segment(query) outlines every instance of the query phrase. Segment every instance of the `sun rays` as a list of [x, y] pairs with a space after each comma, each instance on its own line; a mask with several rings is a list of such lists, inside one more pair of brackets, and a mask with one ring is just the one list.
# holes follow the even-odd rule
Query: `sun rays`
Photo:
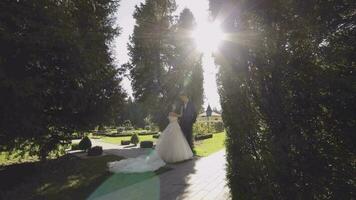
[[225, 35], [221, 29], [220, 27], [220, 23], [216, 22], [210, 22], [206, 21], [208, 22], [201, 23], [197, 25], [196, 29], [192, 32], [191, 36], [193, 37], [196, 44], [198, 50], [206, 54], [210, 54], [218, 50], [218, 48], [222, 40], [224, 40]]

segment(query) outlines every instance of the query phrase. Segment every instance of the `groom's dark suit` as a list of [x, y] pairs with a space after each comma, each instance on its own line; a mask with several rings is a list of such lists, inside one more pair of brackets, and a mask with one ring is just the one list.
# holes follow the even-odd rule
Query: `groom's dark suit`
[[180, 119], [180, 124], [182, 131], [184, 134], [191, 148], [193, 149], [193, 137], [192, 133], [193, 125], [195, 122], [197, 117], [197, 113], [194, 105], [193, 102], [189, 101], [187, 103], [182, 105], [182, 115]]

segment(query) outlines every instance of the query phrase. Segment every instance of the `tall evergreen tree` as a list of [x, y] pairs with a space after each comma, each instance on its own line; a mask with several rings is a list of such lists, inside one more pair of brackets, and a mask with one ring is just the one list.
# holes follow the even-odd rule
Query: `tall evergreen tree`
[[[182, 13], [183, 17], [179, 20], [178, 25], [174, 25], [173, 12], [176, 8], [175, 1], [169, 0], [160, 0], [158, 1], [148, 0], [144, 3], [137, 7], [134, 16], [136, 23], [129, 48], [131, 58], [130, 62], [126, 65], [129, 69], [131, 74], [135, 100], [144, 106], [145, 110], [152, 116], [152, 120], [162, 129], [167, 125], [167, 113], [172, 110], [172, 105], [176, 103], [180, 93], [185, 87], [187, 91], [192, 92], [192, 96], [198, 107], [202, 101], [202, 79], [201, 56], [197, 54], [191, 45], [191, 40], [187, 34], [187, 29], [193, 28], [194, 24], [194, 19], [190, 11], [186, 10]], [[189, 56], [190, 52], [195, 56]]]
[[203, 78], [202, 57], [202, 53], [197, 50], [194, 40], [191, 36], [196, 26], [196, 23], [193, 14], [190, 10], [186, 8], [181, 13], [179, 17], [178, 21], [176, 25], [175, 38], [175, 54], [174, 52], [175, 60], [174, 58], [175, 69], [177, 73], [175, 83], [181, 85], [177, 86], [186, 93], [194, 103], [198, 112], [201, 108], [204, 100], [203, 97], [204, 90], [203, 87]]
[[134, 127], [137, 128], [144, 128], [146, 124], [145, 123], [145, 118], [147, 117], [147, 113], [145, 111], [142, 107], [143, 107], [140, 103], [136, 102], [135, 102], [130, 96], [126, 102], [125, 101], [124, 108], [119, 116], [118, 120], [117, 125], [121, 125], [127, 120], [129, 120]]
[[278, 1], [210, 0], [210, 7], [214, 17], [219, 18], [223, 21], [223, 29], [232, 37], [223, 43], [215, 61], [220, 65], [219, 80], [224, 123], [227, 127], [227, 149], [228, 177], [233, 199], [352, 199], [355, 194], [355, 179], [352, 174], [355, 169], [354, 156], [356, 151], [355, 136], [352, 132], [356, 127], [355, 115], [356, 85], [354, 75], [356, 68], [355, 61], [356, 23], [356, 8], [353, 1]]
[[50, 151], [56, 149], [59, 143], [68, 142], [72, 133], [89, 130], [100, 124], [111, 123], [121, 106], [124, 95], [121, 89], [117, 71], [113, 65], [108, 46], [113, 37], [117, 35], [118, 30], [113, 28], [113, 21], [111, 17], [117, 6], [117, 1], [105, 0], [94, 0], [90, 1], [82, 0], [55, 1], [39, 0], [22, 0], [16, 1], [6, 0], [0, 2], [0, 91], [1, 95], [0, 104], [0, 140], [1, 150], [10, 150], [14, 148], [24, 149], [30, 144], [32, 150], [39, 153], [44, 160]]

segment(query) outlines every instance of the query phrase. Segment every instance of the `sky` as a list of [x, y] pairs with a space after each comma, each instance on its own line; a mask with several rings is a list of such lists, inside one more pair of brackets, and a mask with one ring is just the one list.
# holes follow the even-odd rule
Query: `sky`
[[[128, 51], [127, 48], [127, 44], [129, 41], [129, 36], [132, 34], [135, 23], [135, 21], [132, 15], [135, 9], [135, 5], [139, 5], [142, 1], [143, 4], [145, 0], [121, 0], [119, 8], [117, 14], [117, 22], [119, 27], [121, 27], [121, 33], [113, 42], [113, 54], [115, 58], [116, 65], [119, 66], [129, 61]], [[217, 68], [214, 63], [214, 60], [211, 55], [205, 53], [203, 57], [204, 83], [204, 107], [205, 109], [209, 103], [212, 108], [220, 109], [221, 108], [218, 95], [216, 82], [216, 78]], [[177, 8], [176, 13], [173, 13], [177, 15], [185, 8], [190, 9], [194, 15], [195, 18], [198, 25], [208, 22], [209, 10], [208, 12], [209, 5], [208, 0], [176, 0]], [[122, 82], [122, 86], [131, 97], [132, 91], [130, 80], [128, 78], [124, 78]]]

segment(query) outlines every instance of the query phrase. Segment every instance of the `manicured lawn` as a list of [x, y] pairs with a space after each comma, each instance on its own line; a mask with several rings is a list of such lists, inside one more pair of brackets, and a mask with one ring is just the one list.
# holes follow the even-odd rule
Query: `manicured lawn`
[[[222, 133], [217, 133], [213, 135], [213, 138], [203, 140], [195, 142], [195, 147], [196, 155], [199, 156], [207, 156], [220, 150], [224, 148], [225, 146], [224, 141], [225, 143], [225, 136], [226, 136], [225, 132], [220, 132]], [[130, 136], [126, 137], [102, 137], [101, 139], [105, 142], [116, 144], [120, 144], [122, 140], [130, 140]], [[147, 136], [139, 136], [141, 142], [142, 141], [146, 141], [146, 140], [150, 141], [154, 141], [157, 140], [153, 138], [151, 134]]]
[[220, 150], [224, 148], [225, 146], [225, 139], [226, 135], [225, 132], [221, 132], [213, 135], [213, 138], [211, 138], [195, 142], [195, 147], [196, 155], [199, 156], [207, 156]]
[[[121, 141], [124, 140], [130, 140], [131, 138], [131, 136], [126, 136], [128, 137], [103, 137], [100, 139], [104, 142], [116, 144], [121, 144]], [[140, 142], [141, 141], [155, 141], [156, 139], [151, 135], [139, 135]]]

